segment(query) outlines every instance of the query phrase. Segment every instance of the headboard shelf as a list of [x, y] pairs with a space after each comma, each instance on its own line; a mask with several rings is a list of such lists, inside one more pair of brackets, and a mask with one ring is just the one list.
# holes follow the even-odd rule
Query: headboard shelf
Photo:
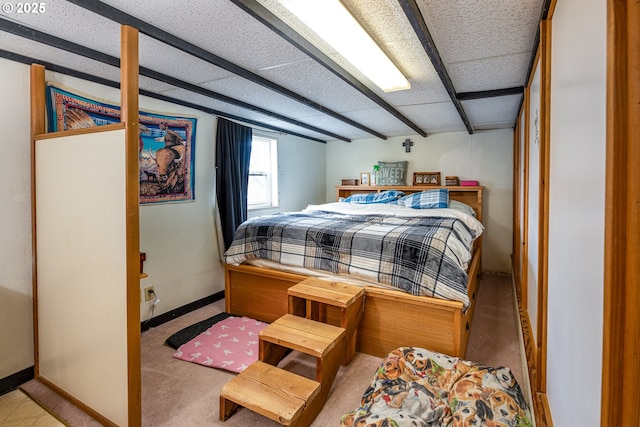
[[484, 188], [481, 186], [435, 186], [427, 185], [421, 186], [417, 185], [413, 186], [374, 186], [352, 185], [336, 185], [337, 200], [345, 198], [353, 194], [372, 193], [377, 193], [390, 190], [397, 190], [402, 191], [407, 194], [415, 193], [435, 189], [448, 189], [450, 199], [459, 201], [468, 204], [476, 211], [477, 219], [482, 222], [482, 201]]

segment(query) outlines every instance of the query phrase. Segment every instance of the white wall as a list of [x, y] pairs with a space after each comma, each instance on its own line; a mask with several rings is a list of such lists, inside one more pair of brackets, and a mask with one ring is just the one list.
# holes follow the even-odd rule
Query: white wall
[[0, 273], [0, 379], [33, 366], [32, 282], [31, 219], [31, 190], [29, 83], [29, 70], [27, 66], [0, 58], [0, 92], [3, 100], [0, 104], [0, 153], [0, 183]]
[[[408, 161], [408, 185], [412, 184], [413, 172], [426, 171], [441, 171], [443, 180], [446, 175], [456, 175], [463, 179], [476, 179], [485, 187], [483, 221], [486, 227], [483, 242], [482, 266], [484, 270], [502, 272], [511, 272], [510, 255], [512, 251], [513, 133], [511, 129], [489, 131], [479, 131], [471, 135], [465, 132], [434, 134], [425, 138], [415, 135], [390, 138], [385, 141], [376, 138], [356, 140], [349, 143], [341, 141], [330, 141], [327, 145], [327, 170], [326, 193], [327, 201], [336, 201], [336, 185], [340, 185], [342, 178], [359, 178], [359, 172], [370, 172], [377, 161]], [[410, 153], [406, 153], [402, 143], [408, 137], [414, 142]]]
[[603, 311], [605, 167], [606, 127], [606, 2], [598, 0], [564, 0], [558, 3], [552, 20], [551, 135], [548, 304], [548, 343], [547, 392], [554, 425], [561, 426], [600, 426]]

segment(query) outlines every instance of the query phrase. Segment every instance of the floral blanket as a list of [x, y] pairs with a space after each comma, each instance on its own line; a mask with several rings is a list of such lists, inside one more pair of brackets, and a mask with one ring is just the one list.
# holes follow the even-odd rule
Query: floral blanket
[[492, 368], [420, 348], [402, 347], [390, 353], [383, 361], [364, 394], [359, 408], [342, 416], [341, 427], [375, 426], [380, 427], [441, 427], [483, 426], [492, 427], [532, 427], [530, 411], [517, 382], [508, 368]]

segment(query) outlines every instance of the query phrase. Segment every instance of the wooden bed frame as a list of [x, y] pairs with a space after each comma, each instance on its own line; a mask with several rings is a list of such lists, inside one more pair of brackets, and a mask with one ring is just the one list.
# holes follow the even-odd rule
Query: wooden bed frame
[[[422, 296], [415, 296], [399, 291], [369, 286], [365, 287], [365, 310], [357, 332], [357, 351], [376, 356], [383, 357], [396, 347], [407, 346], [421, 347], [453, 356], [464, 357], [477, 295], [480, 270], [481, 238], [476, 240], [474, 253], [468, 272], [469, 279], [468, 291], [471, 304], [465, 313], [461, 302]], [[245, 316], [268, 322], [272, 322], [287, 312], [288, 307], [287, 288], [307, 278], [307, 276], [248, 265], [225, 265], [225, 308], [228, 313]], [[450, 199], [462, 201], [475, 209], [478, 219], [482, 221], [482, 187], [458, 187], [412, 186], [394, 187], [362, 186], [337, 186], [337, 197], [346, 197], [353, 193], [378, 192], [392, 189], [403, 190], [406, 194], [437, 188], [449, 188]], [[339, 324], [339, 313], [329, 308], [325, 314], [329, 324]]]

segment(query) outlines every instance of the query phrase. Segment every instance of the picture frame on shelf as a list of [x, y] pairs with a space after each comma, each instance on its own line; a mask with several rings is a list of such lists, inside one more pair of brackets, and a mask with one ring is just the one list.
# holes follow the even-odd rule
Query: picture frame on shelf
[[441, 172], [415, 172], [413, 175], [413, 185], [422, 186], [420, 185], [429, 186], [441, 186]]
[[460, 186], [460, 180], [458, 176], [446, 176], [445, 179], [445, 185], [448, 186]]
[[367, 186], [371, 185], [370, 184], [370, 173], [368, 172], [360, 172], [360, 185]]

